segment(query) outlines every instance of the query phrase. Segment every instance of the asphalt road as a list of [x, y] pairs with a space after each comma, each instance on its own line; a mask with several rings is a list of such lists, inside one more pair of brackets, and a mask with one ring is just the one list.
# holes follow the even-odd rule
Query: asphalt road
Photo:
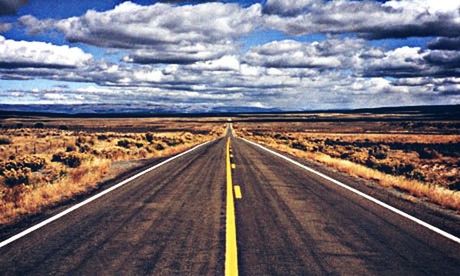
[[[233, 162], [237, 166], [232, 170], [233, 184], [241, 187], [242, 198], [234, 200], [238, 262], [239, 275], [318, 275], [322, 274], [437, 275], [458, 275], [460, 271], [460, 245], [300, 168], [237, 138], [231, 138]], [[65, 274], [139, 275], [143, 274], [166, 275], [223, 275], [226, 255], [226, 234], [226, 139], [219, 139], [195, 150], [142, 176], [61, 218], [0, 249], [0, 275]], [[443, 227], [453, 231], [460, 231], [459, 220], [444, 218]], [[407, 206], [408, 212], [416, 213], [423, 209]], [[393, 202], [401, 208], [405, 208], [405, 202]]]

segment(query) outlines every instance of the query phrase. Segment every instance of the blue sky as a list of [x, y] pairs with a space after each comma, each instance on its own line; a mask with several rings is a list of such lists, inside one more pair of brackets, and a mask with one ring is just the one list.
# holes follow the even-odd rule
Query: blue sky
[[371, 1], [327, 1], [319, 0], [285, 1], [280, 0], [207, 2], [203, 1], [174, 1], [158, 3], [154, 1], [63, 1], [39, 0], [21, 4], [22, 1], [0, 0], [0, 100], [0, 104], [50, 104], [107, 103], [112, 104], [158, 102], [166, 106], [189, 106], [194, 110], [223, 106], [252, 106], [289, 110], [431, 104], [460, 104], [460, 4], [445, 0]]

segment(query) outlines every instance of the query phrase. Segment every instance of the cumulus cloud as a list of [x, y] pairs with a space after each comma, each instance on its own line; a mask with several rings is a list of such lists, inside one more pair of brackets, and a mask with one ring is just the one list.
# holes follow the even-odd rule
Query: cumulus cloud
[[234, 56], [231, 56], [227, 55], [215, 60], [210, 60], [202, 62], [198, 62], [190, 66], [189, 68], [200, 71], [238, 71], [240, 68], [240, 63], [238, 57]]
[[385, 52], [381, 50], [381, 54], [375, 57], [369, 56], [364, 58], [359, 64], [357, 71], [361, 72], [365, 76], [376, 76], [401, 78], [410, 77], [451, 77], [460, 76], [460, 52], [448, 50], [429, 50], [418, 47], [411, 47], [405, 46]]
[[198, 42], [194, 44], [191, 44], [182, 42], [174, 45], [163, 45], [148, 49], [141, 49], [135, 50], [128, 55], [122, 58], [124, 62], [144, 64], [154, 64], [158, 63], [169, 64], [187, 64], [219, 58], [227, 54], [234, 53], [236, 52], [236, 46], [232, 43], [218, 43], [214, 44]]
[[[432, 95], [442, 95], [449, 102], [460, 102], [460, 52], [457, 46], [460, 35], [459, 5], [454, 1], [379, 1], [267, 0], [263, 5], [259, 4], [243, 7], [236, 4], [213, 3], [176, 5], [159, 3], [146, 6], [125, 2], [108, 11], [89, 11], [81, 16], [62, 19], [38, 19], [30, 15], [21, 17], [19, 21], [32, 34], [50, 31], [62, 33], [68, 41], [84, 43], [101, 47], [108, 51], [119, 51], [125, 55], [118, 61], [95, 60], [79, 48], [53, 45], [41, 42], [14, 41], [0, 38], [0, 78], [17, 80], [38, 78], [63, 81], [91, 83], [89, 87], [80, 89], [58, 88], [66, 92], [45, 90], [37, 92], [19, 91], [15, 92], [34, 96], [43, 101], [62, 101], [79, 100], [99, 102], [125, 102], [192, 103], [201, 105], [257, 105], [283, 107], [287, 109], [372, 106], [391, 103], [410, 104], [434, 101]], [[294, 36], [257, 45], [246, 45], [245, 36], [264, 28], [272, 28], [291, 34], [323, 33], [325, 37], [315, 41], [304, 42]], [[380, 45], [380, 42], [368, 42], [371, 38], [435, 36], [426, 47]]]
[[460, 36], [460, 5], [459, 1], [441, 0], [418, 0], [374, 2], [368, 1], [325, 1], [319, 0], [299, 1], [292, 5], [291, 1], [277, 0], [268, 0], [264, 11], [266, 12], [265, 23], [268, 27], [281, 30], [291, 34], [304, 34], [325, 32], [330, 33], [357, 33], [363, 37], [374, 39], [383, 38], [401, 38], [415, 36], [431, 36], [454, 37]]
[[8, 31], [12, 28], [12, 24], [10, 23], [0, 23], [0, 33], [3, 33]]
[[381, 51], [381, 56], [373, 57], [366, 57], [364, 62], [362, 62], [363, 66], [364, 74], [368, 76], [384, 76], [399, 77], [410, 76], [415, 73], [418, 74], [422, 71], [427, 69], [427, 65], [424, 61], [424, 54], [419, 47], [411, 47], [406, 46], [385, 52]]
[[[318, 42], [301, 42], [289, 40], [267, 43], [253, 48], [243, 55], [226, 55], [212, 60], [198, 61], [192, 64], [174, 64], [164, 65], [93, 62], [89, 65], [69, 70], [60, 70], [52, 68], [0, 68], [0, 76], [5, 79], [30, 78], [43, 78], [64, 81], [95, 83], [104, 89], [84, 92], [103, 99], [119, 97], [119, 101], [128, 101], [130, 97], [141, 99], [172, 101], [174, 96], [179, 101], [193, 101], [193, 97], [203, 103], [213, 104], [211, 99], [227, 100], [235, 104], [264, 100], [267, 105], [291, 107], [308, 104], [325, 106], [341, 103], [343, 107], [351, 107], [375, 98], [371, 95], [384, 93], [388, 100], [397, 98], [397, 94], [440, 93], [448, 88], [450, 97], [454, 97], [457, 85], [453, 80], [456, 76], [452, 53], [415, 47], [402, 47], [390, 50], [367, 45], [364, 40], [345, 38], [331, 38]], [[157, 96], [144, 95], [145, 90]], [[331, 59], [335, 63], [325, 63]], [[75, 93], [83, 94], [83, 90]], [[315, 99], [321, 99], [316, 104]], [[442, 84], [439, 79], [445, 80]]]
[[69, 68], [82, 66], [88, 63], [93, 57], [89, 54], [76, 47], [62, 46], [54, 45], [50, 43], [38, 42], [18, 41], [7, 39], [0, 35], [0, 68], [19, 68], [23, 67], [48, 68]]
[[71, 42], [82, 42], [102, 47], [132, 49], [138, 50], [125, 58], [128, 62], [151, 63], [188, 63], [202, 60], [219, 58], [234, 48], [231, 42], [255, 29], [259, 23], [261, 15], [261, 4], [255, 4], [246, 8], [241, 7], [237, 4], [209, 3], [178, 6], [160, 3], [148, 6], [143, 6], [127, 1], [108, 11], [100, 12], [89, 10], [84, 15], [60, 20], [39, 20], [30, 15], [21, 17], [20, 22], [27, 27], [29, 32], [36, 33], [53, 29], [63, 33], [66, 39]]
[[281, 41], [274, 41], [254, 48], [246, 54], [244, 61], [250, 64], [268, 67], [285, 68], [293, 67], [294, 68], [332, 68], [341, 66], [341, 62], [338, 56], [328, 54], [329, 49], [322, 47], [324, 43], [315, 42], [310, 44], [306, 44], [292, 40], [285, 40]]

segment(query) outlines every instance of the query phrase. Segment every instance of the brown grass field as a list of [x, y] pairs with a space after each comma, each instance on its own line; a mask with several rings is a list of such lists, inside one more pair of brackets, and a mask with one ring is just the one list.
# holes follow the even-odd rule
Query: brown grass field
[[43, 209], [75, 196], [89, 191], [110, 178], [114, 178], [146, 160], [172, 155], [222, 135], [225, 127], [223, 123], [205, 123], [192, 120], [164, 119], [65, 119], [43, 118], [13, 118], [1, 120], [0, 137], [0, 224], [12, 223], [25, 215], [36, 213]]
[[[11, 116], [0, 120], [0, 224], [13, 223], [26, 215], [37, 213], [44, 209], [96, 188], [105, 181], [116, 178], [121, 174], [154, 159], [175, 154], [203, 142], [223, 136], [227, 117], [143, 118], [63, 118]], [[339, 171], [403, 192], [409, 198], [417, 198], [429, 201], [447, 208], [460, 211], [460, 123], [458, 119], [423, 117], [406, 114], [311, 113], [288, 115], [241, 115], [233, 117], [234, 127], [237, 135], [305, 159], [316, 161]]]
[[[292, 117], [268, 118], [257, 117], [253, 118], [236, 119], [234, 126], [237, 135], [269, 146], [276, 149], [289, 153], [295, 156], [319, 162], [347, 174], [376, 182], [385, 187], [391, 187], [415, 197], [427, 200], [447, 208], [460, 211], [460, 132], [458, 120], [418, 120], [409, 116], [405, 117], [393, 114], [386, 115], [354, 114], [317, 114], [301, 118]], [[349, 122], [342, 119], [350, 117], [354, 119]]]

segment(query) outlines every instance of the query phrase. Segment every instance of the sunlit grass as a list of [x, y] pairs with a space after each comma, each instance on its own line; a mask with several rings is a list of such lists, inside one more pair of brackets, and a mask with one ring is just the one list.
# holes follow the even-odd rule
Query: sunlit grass
[[[443, 172], [448, 175], [440, 175], [448, 179], [458, 181], [455, 167], [458, 162], [458, 157], [445, 157], [440, 154], [430, 156], [428, 162], [424, 162], [416, 152], [398, 150], [393, 152], [390, 148], [380, 147], [376, 150], [367, 148], [363, 149], [356, 146], [336, 146], [333, 142], [342, 141], [354, 142], [365, 139], [369, 142], [376, 143], [415, 143], [420, 142], [427, 143], [450, 143], [460, 141], [460, 135], [431, 135], [420, 138], [420, 135], [370, 135], [365, 134], [357, 135], [328, 134], [289, 132], [278, 133], [258, 131], [257, 135], [246, 129], [238, 129], [238, 135], [299, 157], [320, 162], [339, 171], [353, 176], [375, 181], [385, 187], [392, 187], [405, 192], [415, 197], [424, 198], [432, 202], [451, 209], [460, 210], [460, 192], [448, 189], [446, 185], [421, 181], [416, 178], [433, 179], [442, 179], [433, 177], [425, 177], [424, 172], [439, 174]], [[437, 172], [429, 166], [421, 169], [417, 166], [423, 162], [439, 168]], [[370, 167], [380, 163], [379, 168], [385, 168], [389, 173]], [[452, 164], [451, 167], [438, 165], [441, 160], [444, 164]], [[409, 166], [405, 163], [418, 162]], [[325, 143], [325, 139], [331, 139]], [[439, 171], [441, 167], [445, 171]]]
[[109, 176], [114, 177], [122, 171], [111, 169], [114, 162], [155, 158], [169, 156], [183, 151], [200, 143], [213, 139], [223, 134], [223, 125], [209, 125], [206, 134], [190, 134], [184, 126], [184, 131], [156, 133], [87, 132], [81, 131], [76, 132], [56, 129], [2, 129], [0, 135], [8, 142], [0, 146], [0, 199], [0, 224], [10, 223], [25, 215], [40, 212], [42, 209], [92, 189]]

